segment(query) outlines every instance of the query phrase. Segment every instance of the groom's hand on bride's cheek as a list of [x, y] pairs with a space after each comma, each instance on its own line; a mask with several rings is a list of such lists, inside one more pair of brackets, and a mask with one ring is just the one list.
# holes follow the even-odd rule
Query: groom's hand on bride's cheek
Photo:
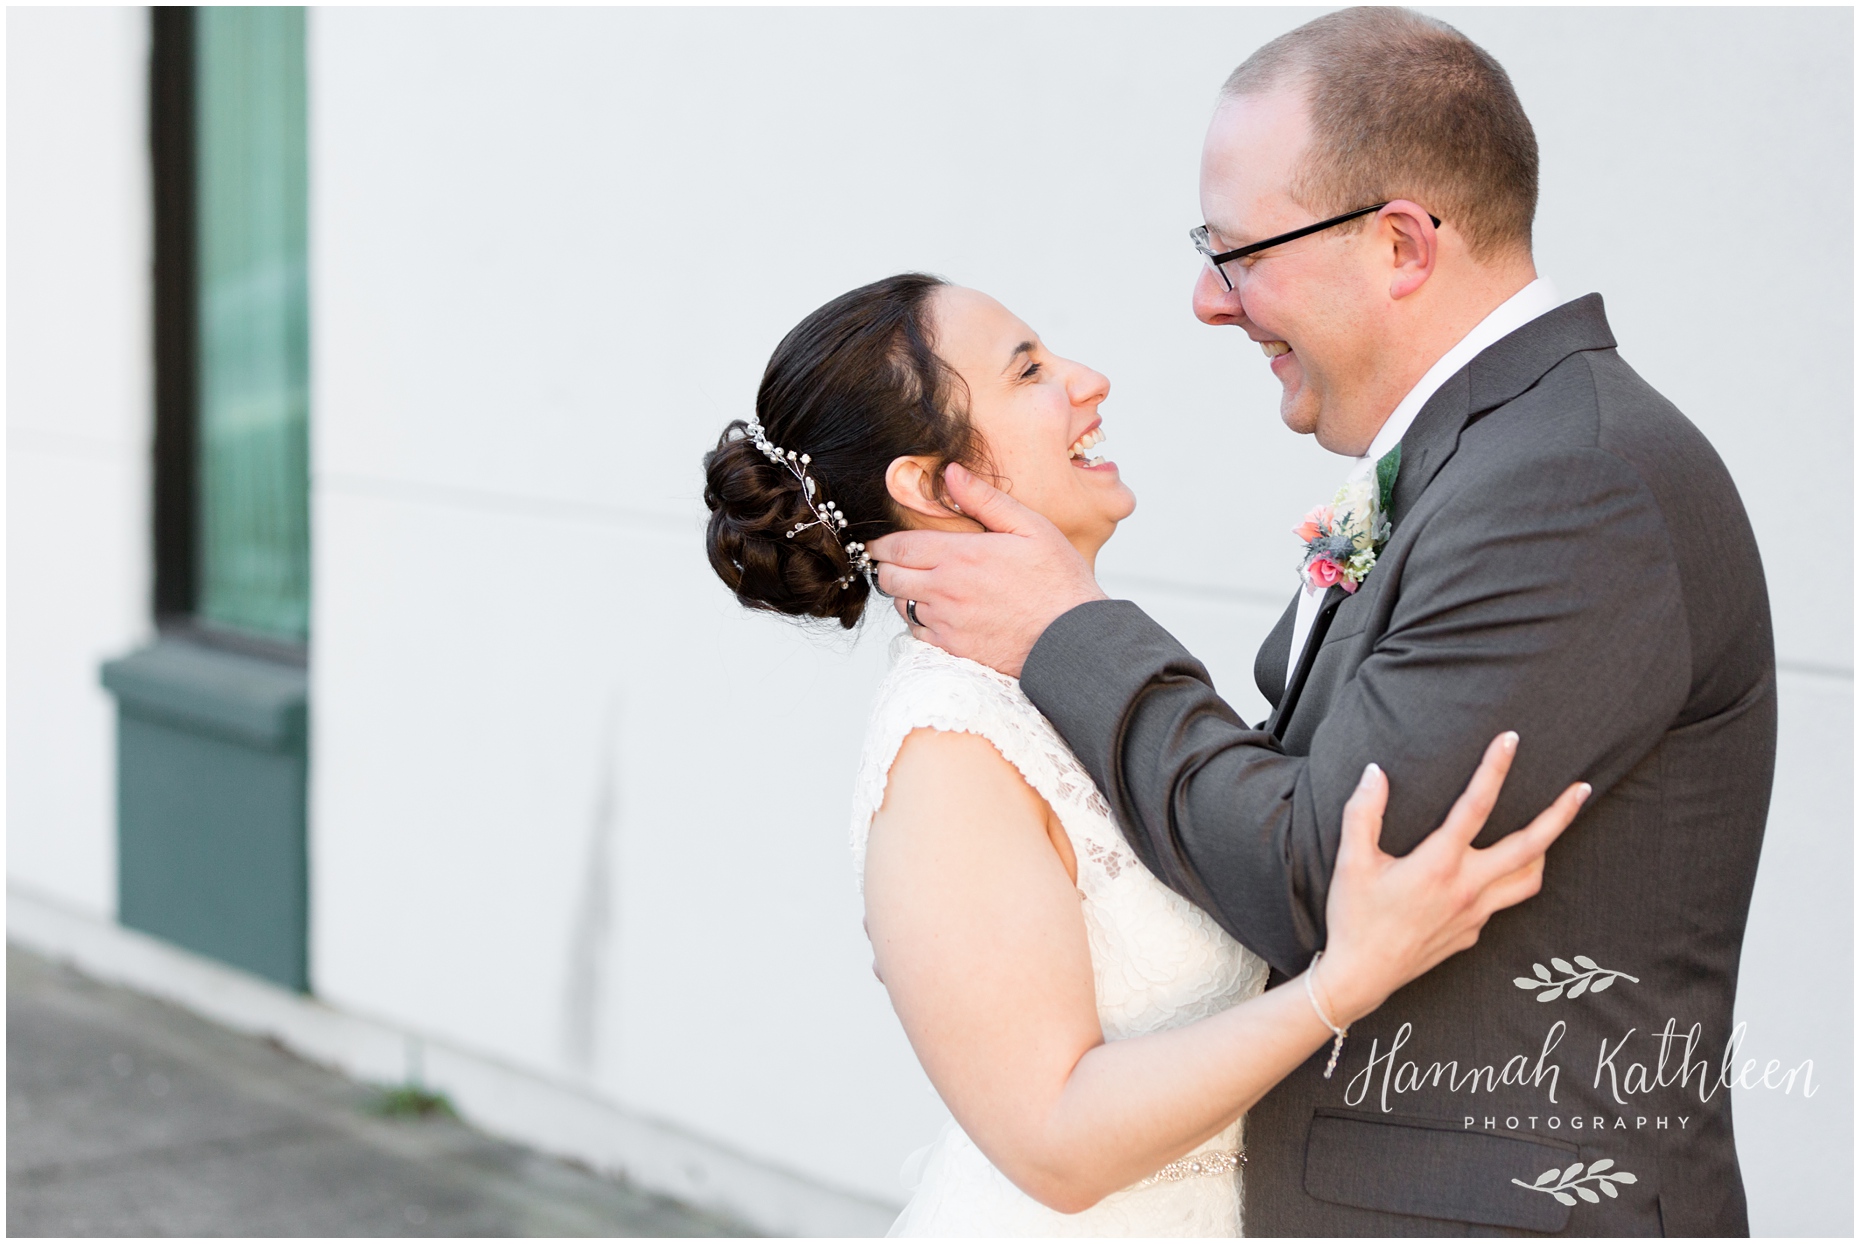
[[1054, 620], [1079, 604], [1106, 598], [1083, 557], [1050, 521], [954, 463], [944, 474], [948, 490], [963, 514], [985, 526], [986, 532], [903, 531], [872, 541], [868, 552], [879, 565], [877, 580], [915, 636], [1016, 678], [1036, 641]]

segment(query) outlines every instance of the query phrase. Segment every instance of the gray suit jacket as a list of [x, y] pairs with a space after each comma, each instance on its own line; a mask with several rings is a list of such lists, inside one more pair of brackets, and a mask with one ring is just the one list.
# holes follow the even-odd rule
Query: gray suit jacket
[[1541, 895], [1492, 919], [1478, 945], [1401, 991], [1353, 1030], [1334, 1079], [1321, 1078], [1322, 1051], [1257, 1105], [1247, 1121], [1246, 1232], [1259, 1235], [1746, 1234], [1748, 1225], [1720, 1062], [1728, 1036], [1742, 936], [1768, 807], [1775, 750], [1774, 660], [1767, 597], [1755, 540], [1733, 483], [1704, 436], [1618, 357], [1599, 296], [1590, 295], [1546, 314], [1481, 353], [1426, 404], [1403, 440], [1390, 543], [1354, 596], [1332, 588], [1288, 685], [1284, 675], [1292, 608], [1263, 646], [1255, 674], [1275, 713], [1251, 729], [1217, 696], [1205, 668], [1130, 602], [1096, 602], [1071, 611], [1049, 627], [1024, 666], [1022, 685], [1095, 775], [1145, 864], [1285, 975], [1301, 971], [1325, 941], [1325, 905], [1345, 799], [1372, 759], [1391, 776], [1383, 849], [1404, 854], [1442, 821], [1492, 736], [1510, 727], [1522, 735], [1516, 764], [1480, 844], [1520, 828], [1572, 780], [1587, 779], [1597, 792], [1549, 857]]

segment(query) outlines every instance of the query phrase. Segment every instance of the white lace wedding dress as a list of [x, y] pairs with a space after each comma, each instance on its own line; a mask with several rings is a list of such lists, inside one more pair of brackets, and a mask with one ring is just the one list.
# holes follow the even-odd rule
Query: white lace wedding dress
[[[1124, 1039], [1179, 1026], [1211, 1015], [1261, 992], [1268, 974], [1266, 964], [1226, 935], [1209, 917], [1160, 883], [1130, 851], [1094, 782], [1051, 725], [1021, 692], [1018, 681], [902, 634], [892, 645], [892, 666], [878, 693], [855, 790], [851, 845], [861, 879], [870, 819], [883, 801], [888, 772], [906, 735], [920, 727], [977, 734], [990, 740], [1056, 812], [1077, 857], [1078, 887], [1090, 947], [1099, 1017], [1106, 1040]], [[1242, 1142], [1239, 1123], [1149, 1179], [1111, 1195], [1083, 1213], [1066, 1215], [1045, 1207], [1010, 1183], [952, 1120], [928, 1150], [912, 1158], [922, 1175], [891, 1236], [1235, 1236], [1240, 1234], [1239, 1179], [1233, 1164]]]

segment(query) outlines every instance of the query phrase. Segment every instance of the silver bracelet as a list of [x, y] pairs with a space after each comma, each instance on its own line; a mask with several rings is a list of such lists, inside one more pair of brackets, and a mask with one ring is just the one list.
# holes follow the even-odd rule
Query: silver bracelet
[[1337, 1026], [1318, 1002], [1313, 983], [1316, 969], [1324, 954], [1321, 950], [1315, 955], [1304, 976], [1305, 991], [1313, 1009], [1323, 1023], [1335, 1036], [1328, 1062], [1324, 1072], [1324, 1078], [1330, 1079], [1334, 1073], [1348, 1030]]

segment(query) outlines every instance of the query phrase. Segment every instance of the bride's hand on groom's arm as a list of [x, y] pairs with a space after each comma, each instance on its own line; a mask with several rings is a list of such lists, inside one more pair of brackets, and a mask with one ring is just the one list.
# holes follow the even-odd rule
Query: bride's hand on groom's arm
[[1382, 852], [1379, 842], [1388, 794], [1388, 777], [1371, 764], [1345, 807], [1336, 867], [1327, 902], [1328, 946], [1313, 983], [1330, 1002], [1336, 1022], [1344, 1027], [1378, 1008], [1391, 993], [1453, 955], [1472, 947], [1491, 914], [1534, 896], [1541, 887], [1545, 852], [1574, 818], [1591, 789], [1586, 783], [1573, 784], [1527, 826], [1483, 850], [1472, 845], [1494, 807], [1518, 745], [1518, 735], [1507, 731], [1489, 744], [1479, 767], [1443, 823], [1408, 854], [1398, 858]]
[[916, 602], [914, 636], [1018, 678], [1030, 649], [1053, 621], [1079, 604], [1106, 598], [1085, 560], [1050, 521], [956, 464], [945, 470], [946, 486], [964, 515], [984, 525], [986, 532], [948, 532], [920, 529], [894, 533], [871, 542], [868, 553], [879, 563], [878, 582], [908, 625], [907, 602]]

